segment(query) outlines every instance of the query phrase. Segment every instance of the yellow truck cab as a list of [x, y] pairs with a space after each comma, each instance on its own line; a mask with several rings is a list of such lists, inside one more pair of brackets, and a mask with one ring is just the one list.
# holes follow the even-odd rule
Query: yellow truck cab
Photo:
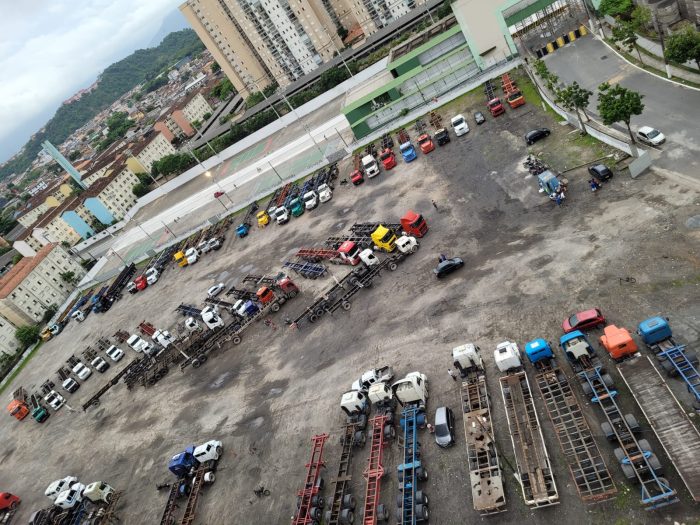
[[180, 267], [183, 267], [188, 265], [188, 261], [186, 256], [185, 255], [182, 251], [179, 251], [174, 254], [174, 258], [177, 263]]
[[379, 225], [375, 231], [371, 234], [371, 238], [376, 248], [387, 252], [391, 252], [395, 250], [397, 237], [393, 231], [383, 225]]
[[257, 220], [258, 224], [259, 227], [263, 227], [265, 226], [269, 223], [270, 219], [269, 214], [264, 210], [260, 210], [256, 215]]

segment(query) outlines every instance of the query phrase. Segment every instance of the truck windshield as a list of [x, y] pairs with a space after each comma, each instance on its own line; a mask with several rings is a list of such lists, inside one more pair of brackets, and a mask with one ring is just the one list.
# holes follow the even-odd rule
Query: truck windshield
[[391, 151], [386, 153], [382, 154], [380, 157], [381, 160], [385, 160], [389, 159], [392, 155]]
[[464, 120], [461, 118], [460, 118], [453, 121], [453, 126], [458, 126], [464, 123]]
[[371, 160], [370, 162], [365, 163], [365, 167], [367, 168], [371, 168], [375, 166], [376, 164], [375, 160]]
[[412, 222], [410, 226], [413, 228], [416, 228], [420, 226], [424, 221], [422, 215], [418, 215], [418, 217]]
[[388, 230], [381, 240], [382, 243], [387, 243], [391, 240], [394, 235], [394, 233], [390, 230]]
[[571, 327], [573, 327], [577, 326], [578, 322], [579, 322], [577, 317], [576, 315], [572, 315], [569, 319], [569, 323]]

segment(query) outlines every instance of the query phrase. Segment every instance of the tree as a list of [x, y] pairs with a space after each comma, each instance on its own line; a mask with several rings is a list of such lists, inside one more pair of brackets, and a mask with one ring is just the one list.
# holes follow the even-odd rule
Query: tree
[[16, 265], [23, 257], [24, 256], [19, 253], [18, 253], [13, 257], [12, 261], [13, 265]]
[[605, 15], [609, 15], [615, 17], [622, 15], [626, 15], [632, 10], [633, 6], [632, 0], [602, 0], [598, 9], [599, 12]]
[[644, 108], [642, 101], [643, 96], [636, 92], [623, 87], [618, 84], [612, 86], [607, 82], [600, 85], [598, 89], [598, 111], [605, 125], [609, 125], [619, 122], [624, 122], [628, 130], [628, 132], [633, 144], [635, 144], [635, 139], [630, 127], [631, 118], [636, 115], [641, 115]]
[[202, 116], [202, 120], [205, 121], [206, 121], [211, 117], [211, 113], [209, 111]]
[[40, 331], [39, 326], [35, 325], [29, 325], [18, 328], [15, 333], [15, 337], [19, 342], [22, 347], [26, 349], [33, 344], [39, 339]]
[[581, 115], [581, 110], [588, 120], [590, 120], [586, 112], [592, 92], [581, 87], [575, 80], [572, 84], [562, 89], [557, 90], [557, 97], [556, 102], [565, 108], [570, 111], [575, 111], [581, 125], [581, 129], [584, 134], [587, 134]]
[[665, 51], [665, 55], [667, 59], [680, 64], [690, 61], [695, 61], [699, 69], [700, 67], [700, 33], [693, 26], [689, 24], [680, 31], [671, 34], [666, 41]]
[[183, 153], [179, 153], [165, 156], [153, 163], [152, 171], [155, 175], [159, 174], [165, 176], [166, 178], [170, 175], [179, 175], [194, 165], [195, 161], [191, 156]]
[[611, 40], [621, 45], [630, 53], [634, 50], [636, 50], [638, 54], [640, 62], [644, 63], [639, 49], [637, 45], [638, 35], [637, 35], [634, 23], [630, 21], [624, 21], [618, 18], [617, 25], [613, 27]]
[[68, 158], [69, 161], [73, 161], [79, 158], [81, 155], [80, 151], [76, 150], [74, 150], [69, 153]]
[[212, 74], [215, 74], [222, 70], [221, 69], [220, 65], [216, 62], [214, 62], [211, 67], [211, 70]]
[[65, 272], [61, 272], [59, 275], [62, 280], [67, 283], [71, 285], [75, 283], [76, 277], [74, 272], [72, 271], [67, 271]]
[[55, 304], [51, 304], [45, 311], [41, 320], [45, 323], [49, 322], [51, 320], [58, 310], [58, 306]]
[[639, 31], [647, 28], [650, 24], [652, 20], [652, 16], [650, 8], [646, 6], [642, 5], [637, 5], [633, 10], [631, 14], [631, 21], [635, 30]]
[[140, 197], [146, 195], [149, 191], [148, 186], [144, 184], [139, 182], [133, 186], [132, 191], [133, 192], [135, 196]]

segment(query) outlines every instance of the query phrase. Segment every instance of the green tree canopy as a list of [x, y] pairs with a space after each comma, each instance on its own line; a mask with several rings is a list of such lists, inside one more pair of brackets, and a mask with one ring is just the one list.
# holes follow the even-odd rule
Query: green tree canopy
[[61, 272], [59, 275], [61, 279], [65, 282], [69, 284], [74, 284], [76, 279], [75, 274], [73, 271], [68, 271], [64, 272]]
[[671, 34], [666, 41], [665, 50], [666, 59], [682, 64], [688, 61], [694, 61], [700, 69], [700, 33], [693, 26], [689, 24], [680, 31]]
[[567, 86], [562, 89], [557, 90], [556, 95], [557, 95], [556, 102], [569, 111], [575, 111], [581, 125], [581, 128], [584, 134], [586, 133], [585, 127], [581, 115], [581, 111], [588, 118], [586, 112], [592, 92], [583, 88], [575, 81], [572, 84]]
[[632, 0], [602, 0], [598, 9], [600, 13], [605, 15], [609, 15], [614, 17], [622, 15], [627, 15], [632, 10], [633, 6]]
[[614, 42], [619, 44], [626, 49], [630, 53], [634, 50], [636, 50], [638, 54], [640, 62], [643, 62], [642, 56], [637, 44], [638, 37], [635, 25], [632, 21], [625, 21], [618, 18], [617, 25], [613, 26], [611, 40]]
[[612, 86], [606, 82], [599, 86], [598, 101], [598, 111], [605, 125], [611, 125], [617, 122], [623, 122], [626, 126], [633, 144], [635, 139], [630, 127], [631, 118], [637, 115], [641, 115], [644, 109], [644, 105], [642, 101], [643, 96], [636, 92], [623, 87], [618, 84]]
[[19, 342], [22, 348], [27, 348], [36, 342], [39, 338], [40, 330], [39, 326], [35, 325], [31, 325], [18, 328], [15, 333], [15, 337]]
[[184, 153], [177, 153], [168, 155], [153, 163], [152, 169], [152, 173], [154, 176], [161, 175], [167, 177], [171, 175], [179, 175], [193, 166], [196, 162], [192, 156]]
[[136, 197], [140, 197], [146, 195], [149, 191], [149, 190], [148, 186], [140, 182], [133, 186], [132, 191]]

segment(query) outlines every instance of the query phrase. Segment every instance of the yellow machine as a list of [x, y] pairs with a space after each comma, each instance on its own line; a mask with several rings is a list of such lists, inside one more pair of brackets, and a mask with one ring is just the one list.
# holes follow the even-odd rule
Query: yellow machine
[[256, 216], [258, 224], [259, 227], [263, 227], [267, 225], [269, 223], [270, 219], [269, 214], [264, 210], [257, 212]]
[[395, 250], [397, 237], [393, 231], [382, 225], [381, 225], [371, 234], [371, 238], [375, 245], [380, 249], [387, 252], [391, 252]]
[[50, 331], [49, 327], [47, 327], [41, 332], [40, 336], [43, 342], [45, 342], [50, 340], [53, 336], [52, 332]]
[[180, 267], [184, 267], [188, 265], [188, 261], [186, 256], [185, 255], [182, 251], [179, 251], [174, 254], [174, 258], [177, 263]]

